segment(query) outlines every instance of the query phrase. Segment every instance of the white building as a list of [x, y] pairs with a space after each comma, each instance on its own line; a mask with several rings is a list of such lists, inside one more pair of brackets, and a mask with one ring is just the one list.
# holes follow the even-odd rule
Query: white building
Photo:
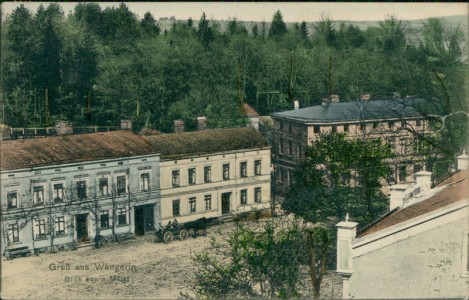
[[[356, 234], [357, 223], [347, 220], [338, 224], [337, 249], [337, 272], [343, 277], [343, 298], [377, 299], [382, 298], [392, 299], [405, 298], [463, 298], [468, 296], [469, 286], [469, 221], [469, 169], [460, 170], [431, 189], [430, 172], [418, 172], [416, 184], [403, 187], [402, 185], [393, 187], [391, 194], [391, 212]], [[463, 155], [458, 158], [460, 168], [467, 168], [467, 155]]]
[[57, 249], [75, 247], [77, 243], [89, 243], [98, 232], [105, 237], [113, 234], [140, 234], [149, 228], [153, 228], [155, 220], [159, 220], [159, 166], [160, 158], [146, 142], [143, 138], [128, 131], [117, 131], [103, 133], [57, 136], [31, 139], [3, 141], [1, 149], [1, 197], [2, 253], [7, 249], [12, 250], [20, 248], [32, 252], [40, 252], [50, 249]]
[[161, 216], [163, 225], [176, 218], [180, 224], [203, 217], [219, 217], [230, 214], [248, 212], [256, 210], [270, 209], [270, 185], [271, 181], [270, 166], [270, 147], [262, 136], [255, 130], [251, 128], [233, 128], [231, 129], [220, 129], [157, 135], [145, 137], [156, 153], [161, 153], [160, 175], [161, 201]]

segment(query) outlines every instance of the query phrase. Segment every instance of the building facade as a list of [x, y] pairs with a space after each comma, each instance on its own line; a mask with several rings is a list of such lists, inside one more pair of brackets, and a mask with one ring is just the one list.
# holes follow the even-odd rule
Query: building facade
[[202, 217], [218, 217], [257, 210], [270, 209], [270, 194], [271, 172], [270, 147], [258, 132], [251, 128], [234, 128], [232, 129], [221, 129], [152, 136], [146, 138], [156, 152], [161, 153], [161, 179], [160, 183], [161, 193], [161, 216], [163, 225], [176, 218], [179, 223], [195, 220]]
[[146, 229], [154, 228], [154, 222], [159, 219], [159, 154], [155, 154], [142, 138], [128, 131], [115, 132], [60, 136], [21, 140], [3, 141], [2, 146], [1, 174], [2, 242], [2, 250], [27, 247], [31, 251], [37, 252], [75, 247], [78, 243], [90, 243], [98, 232], [104, 237], [116, 234], [142, 234]]
[[364, 97], [361, 101], [345, 102], [339, 102], [339, 98], [335, 96], [330, 99], [324, 100], [322, 105], [296, 109], [272, 114], [274, 131], [273, 135], [272, 158], [275, 169], [275, 176], [276, 193], [283, 194], [287, 191], [292, 182], [293, 172], [295, 168], [304, 157], [307, 147], [320, 138], [322, 134], [335, 133], [344, 133], [348, 138], [357, 139], [382, 138], [389, 142], [393, 151], [397, 158], [389, 162], [392, 166], [394, 171], [389, 181], [394, 183], [412, 181], [412, 174], [423, 168], [423, 163], [418, 153], [418, 146], [413, 137], [415, 133], [426, 134], [430, 133], [428, 123], [416, 109], [423, 99], [401, 99], [375, 100], [371, 101]]
[[31, 253], [62, 249], [73, 248], [80, 244], [89, 244], [97, 234], [106, 237], [122, 235], [142, 235], [176, 218], [182, 223], [204, 217], [218, 217], [257, 210], [270, 209], [270, 146], [254, 128], [234, 128], [142, 136], [127, 131], [57, 136], [29, 139], [3, 141], [1, 149], [1, 211], [2, 253], [22, 249]]
[[431, 175], [426, 172], [417, 172], [417, 183], [403, 190], [399, 188], [393, 191], [394, 195], [393, 208], [389, 213], [371, 225], [356, 233], [357, 223], [347, 220], [338, 224], [337, 247], [337, 272], [343, 277], [343, 298], [373, 299], [382, 298], [391, 299], [408, 298], [465, 298], [469, 289], [469, 226], [468, 222], [469, 212], [469, 171], [465, 169], [457, 172], [432, 189], [429, 184]]

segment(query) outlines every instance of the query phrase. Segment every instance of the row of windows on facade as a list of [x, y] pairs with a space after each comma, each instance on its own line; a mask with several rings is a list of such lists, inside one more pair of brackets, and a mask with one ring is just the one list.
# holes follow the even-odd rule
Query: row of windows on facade
[[[32, 200], [33, 206], [45, 205], [45, 190], [44, 185], [40, 186], [34, 186], [32, 189]], [[63, 203], [65, 200], [65, 188], [64, 183], [53, 183], [52, 197], [53, 203]], [[84, 180], [76, 181], [76, 199], [80, 200], [86, 199], [88, 194], [87, 191], [87, 182]], [[127, 177], [125, 176], [117, 176], [116, 181], [116, 191], [117, 197], [127, 193]], [[98, 178], [98, 190], [99, 196], [110, 196], [109, 178]], [[18, 207], [18, 191], [9, 191], [7, 194], [7, 209], [13, 209]], [[150, 173], [142, 173], [140, 176], [140, 191], [148, 191], [150, 188]], [[75, 200], [73, 196], [71, 200]]]
[[[55, 223], [48, 223], [48, 219], [38, 219], [34, 220], [33, 231], [34, 237], [36, 240], [41, 239], [45, 239], [49, 228], [51, 232], [54, 225], [54, 231], [55, 237], [65, 236], [65, 231], [66, 225], [64, 216], [60, 216], [55, 218]], [[18, 223], [8, 224], [8, 235], [10, 242], [19, 242], [20, 240], [19, 235], [20, 227]], [[117, 219], [116, 226], [123, 226], [128, 224], [127, 219], [127, 207], [117, 208]], [[106, 229], [110, 228], [110, 223], [109, 210], [102, 210], [100, 213], [100, 225], [101, 229]]]
[[[172, 203], [172, 208], [173, 216], [176, 217], [181, 215], [181, 203], [180, 199], [175, 199]], [[189, 213], [193, 213], [197, 212], [197, 197], [189, 197]], [[212, 210], [212, 195], [205, 195], [204, 198], [205, 211]], [[247, 189], [242, 189], [244, 190], [240, 190], [240, 205], [244, 205], [248, 204]], [[261, 203], [261, 187], [256, 187], [258, 188], [254, 188], [254, 203]], [[203, 210], [198, 210], [201, 211]]]
[[[371, 125], [373, 129], [377, 129], [380, 123], [381, 122], [373, 122], [369, 123], [363, 123], [358, 126], [358, 127], [360, 131], [364, 131], [366, 129], [368, 124], [372, 124]], [[387, 123], [387, 127], [390, 131], [395, 129], [395, 121], [388, 121]], [[316, 124], [313, 128], [314, 132], [318, 134], [321, 133], [321, 126]], [[334, 125], [330, 126], [329, 124], [328, 128], [331, 127], [331, 132], [336, 133], [338, 129], [338, 125]], [[418, 120], [415, 120], [415, 126], [419, 127], [423, 125], [420, 119], [416, 119]], [[349, 132], [349, 126], [348, 124], [344, 124], [342, 130], [343, 128], [343, 132]], [[288, 124], [288, 132], [292, 133], [292, 124], [290, 121]], [[284, 122], [280, 121], [279, 126], [280, 130], [284, 130]], [[401, 128], [402, 127], [403, 127], [408, 123], [405, 121], [400, 121]]]
[[[196, 185], [196, 168], [188, 168], [188, 185]], [[172, 187], [180, 187], [180, 170], [172, 170]], [[204, 183], [208, 183], [212, 182], [212, 173], [211, 166], [204, 166]], [[223, 164], [222, 169], [222, 180], [230, 180], [230, 164]], [[248, 177], [248, 166], [247, 162], [240, 162], [240, 177], [243, 178]], [[261, 175], [261, 160], [255, 160], [254, 165], [254, 175]]]

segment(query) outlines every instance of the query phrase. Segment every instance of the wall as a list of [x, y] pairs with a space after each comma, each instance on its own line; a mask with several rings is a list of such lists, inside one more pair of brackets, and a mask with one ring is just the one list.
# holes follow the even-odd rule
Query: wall
[[469, 278], [462, 275], [463, 242], [468, 243], [464, 238], [468, 231], [467, 217], [459, 219], [403, 240], [353, 259], [353, 273], [350, 279], [350, 292], [351, 298], [361, 299], [368, 298], [387, 298], [391, 299], [402, 298], [432, 298], [467, 297], [469, 288]]
[[[63, 245], [72, 243], [77, 240], [76, 219], [78, 214], [87, 214], [87, 234], [91, 238], [96, 235], [96, 222], [100, 224], [99, 215], [97, 220], [92, 211], [99, 211], [108, 210], [111, 224], [116, 209], [125, 207], [127, 224], [123, 226], [115, 225], [115, 233], [134, 231], [134, 206], [159, 202], [159, 155], [146, 155], [137, 157], [103, 160], [72, 164], [66, 164], [29, 169], [5, 171], [1, 171], [1, 194], [0, 198], [2, 211], [2, 254], [7, 244], [11, 248], [27, 246], [32, 250], [49, 247], [53, 245]], [[33, 186], [44, 186], [44, 204], [33, 206], [32, 197]], [[117, 176], [126, 176], [127, 192], [120, 196], [115, 196]], [[8, 224], [19, 223], [19, 242], [9, 242]], [[52, 240], [51, 236], [56, 229], [55, 219], [64, 216], [65, 234], [56, 237]], [[86, 199], [81, 201], [77, 199], [76, 181], [86, 181]], [[54, 203], [54, 184], [63, 184], [64, 196], [63, 202]], [[150, 173], [150, 188], [142, 192], [140, 188], [140, 177], [141, 173]], [[109, 193], [106, 197], [99, 194], [99, 178], [108, 178]], [[7, 193], [17, 191], [18, 199], [16, 208], [7, 208]], [[37, 220], [46, 220], [46, 236], [38, 238], [36, 234], [38, 229]], [[112, 230], [104, 229], [101, 235], [110, 235]], [[155, 217], [159, 217], [159, 213], [154, 210]]]
[[[179, 223], [185, 222], [203, 217], [218, 217], [222, 215], [221, 198], [223, 193], [231, 193], [230, 210], [234, 212], [250, 211], [253, 209], [270, 208], [270, 169], [271, 165], [270, 158], [270, 149], [260, 148], [258, 149], [240, 150], [235, 152], [217, 153], [203, 156], [191, 157], [175, 160], [162, 160], [161, 165], [161, 212], [164, 225], [176, 217]], [[196, 168], [196, 184], [188, 185], [188, 168]], [[172, 170], [180, 170], [179, 187], [172, 187]], [[173, 216], [173, 210], [172, 206], [173, 200], [180, 200], [180, 216]], [[223, 164], [230, 164], [230, 180], [223, 180]], [[211, 182], [204, 182], [204, 166], [211, 166]], [[240, 162], [247, 162], [247, 178], [241, 178], [240, 172]], [[254, 190], [257, 186], [261, 188], [261, 203], [254, 203]], [[247, 189], [247, 205], [240, 205], [240, 193], [242, 189]], [[189, 212], [189, 200], [192, 196], [196, 198], [196, 212]], [[254, 175], [255, 160], [261, 160], [261, 175]], [[204, 199], [205, 195], [211, 195], [211, 209], [206, 211]]]

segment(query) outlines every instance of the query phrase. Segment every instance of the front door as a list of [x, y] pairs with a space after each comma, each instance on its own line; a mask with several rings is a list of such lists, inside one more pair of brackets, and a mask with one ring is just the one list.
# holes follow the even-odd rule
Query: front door
[[76, 215], [76, 223], [77, 241], [80, 242], [84, 242], [89, 241], [88, 230], [87, 226], [88, 224], [88, 214], [78, 214], [80, 215]]
[[222, 214], [229, 214], [231, 210], [230, 207], [230, 203], [231, 193], [223, 193], [221, 199], [222, 203], [221, 204], [222, 210]]
[[147, 232], [150, 232], [154, 230], [154, 206], [153, 204], [149, 204], [147, 205], [137, 206], [135, 209], [135, 234], [138, 235], [143, 235]]

